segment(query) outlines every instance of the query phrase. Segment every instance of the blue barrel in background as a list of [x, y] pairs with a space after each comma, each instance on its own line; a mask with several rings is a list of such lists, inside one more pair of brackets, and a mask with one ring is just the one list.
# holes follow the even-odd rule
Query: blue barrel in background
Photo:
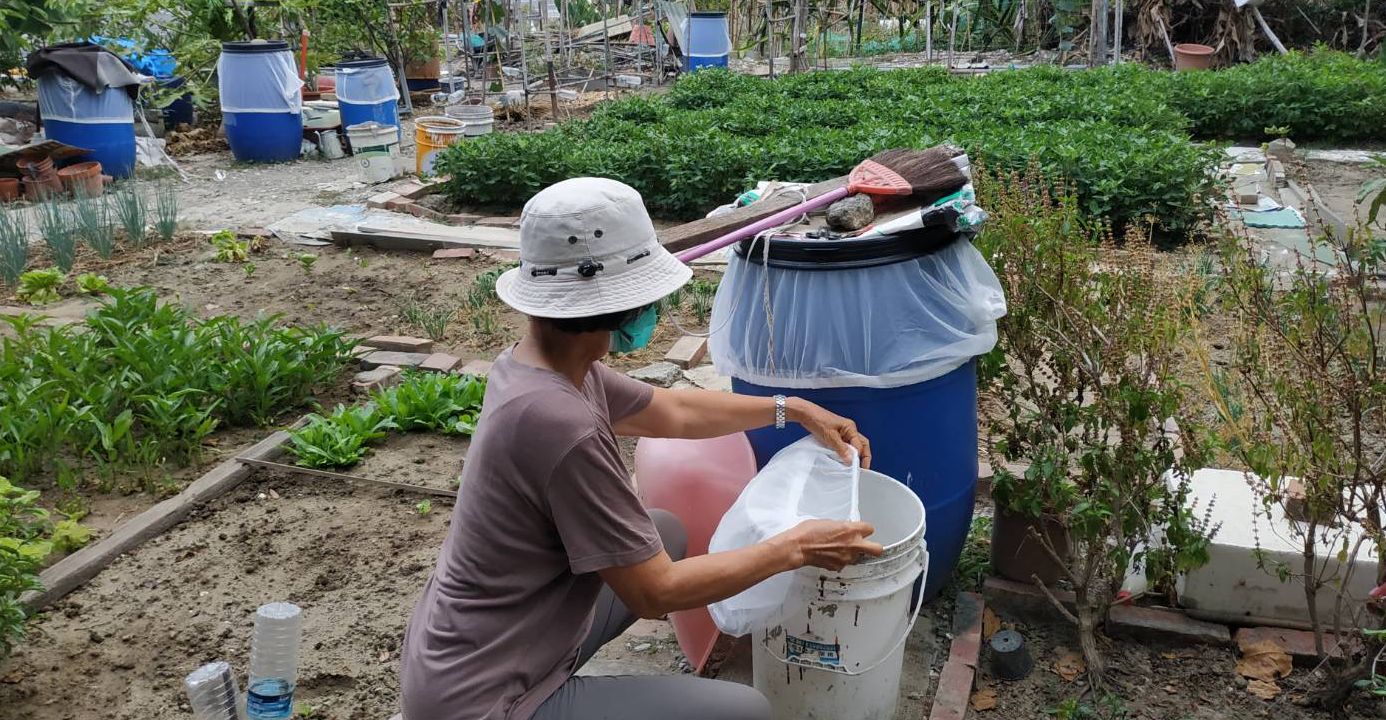
[[378, 58], [340, 61], [335, 68], [335, 89], [343, 128], [372, 121], [399, 128], [398, 109], [399, 90], [386, 59]]
[[[161, 113], [166, 129], [171, 131], [181, 125], [194, 125], [195, 117], [192, 92], [188, 92], [183, 94], [162, 109]], [[162, 88], [170, 90], [177, 90], [186, 86], [186, 79], [180, 76], [157, 79], [157, 84]]]
[[727, 12], [694, 12], [689, 15], [685, 36], [688, 44], [685, 65], [689, 72], [708, 67], [727, 67], [731, 44], [728, 27]]
[[258, 40], [250, 42], [224, 42], [218, 66], [219, 87], [224, 126], [229, 144], [236, 159], [245, 162], [282, 162], [294, 160], [300, 156], [303, 139], [301, 82], [288, 42]]
[[[929, 569], [923, 592], [927, 600], [936, 596], [950, 578], [971, 526], [978, 470], [977, 383], [974, 358], [991, 350], [996, 342], [995, 320], [1004, 314], [1005, 305], [999, 281], [965, 234], [941, 228], [938, 237], [926, 241], [918, 236], [880, 240], [775, 239], [764, 257], [765, 246], [743, 243], [731, 259], [717, 292], [711, 320], [711, 353], [719, 373], [731, 376], [735, 392], [760, 396], [799, 396], [854, 421], [872, 445], [872, 468], [907, 485], [921, 498], [926, 514]], [[792, 423], [780, 431], [772, 427], [746, 433], [761, 467], [777, 452], [806, 434], [804, 429]]]
[[88, 154], [64, 160], [63, 164], [90, 161], [100, 162], [103, 173], [118, 178], [128, 177], [134, 173], [136, 157], [133, 100], [124, 88], [106, 88], [98, 92], [59, 72], [46, 74], [38, 79], [39, 106], [46, 137], [73, 146], [90, 150]]

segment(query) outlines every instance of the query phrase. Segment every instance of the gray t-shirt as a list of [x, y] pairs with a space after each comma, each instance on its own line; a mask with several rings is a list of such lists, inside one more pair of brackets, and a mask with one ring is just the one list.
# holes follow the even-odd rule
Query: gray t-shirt
[[405, 638], [401, 661], [401, 688], [405, 720], [526, 720], [572, 674], [580, 645], [592, 625], [594, 604], [602, 582], [596, 570], [642, 563], [662, 550], [661, 542], [631, 483], [614, 436], [613, 423], [648, 406], [653, 389], [594, 362], [581, 389], [559, 373], [522, 364], [505, 351], [492, 367], [477, 431], [470, 446], [449, 531], [433, 573], [415, 607]]

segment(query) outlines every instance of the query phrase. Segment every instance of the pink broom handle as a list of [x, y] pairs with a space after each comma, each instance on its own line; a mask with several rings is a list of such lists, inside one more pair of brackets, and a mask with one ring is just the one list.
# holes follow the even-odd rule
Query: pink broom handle
[[686, 264], [694, 260], [767, 230], [776, 227], [796, 218], [805, 213], [828, 205], [851, 194], [850, 190], [844, 186], [774, 214], [750, 225], [740, 228], [696, 246], [677, 253], [675, 257]]

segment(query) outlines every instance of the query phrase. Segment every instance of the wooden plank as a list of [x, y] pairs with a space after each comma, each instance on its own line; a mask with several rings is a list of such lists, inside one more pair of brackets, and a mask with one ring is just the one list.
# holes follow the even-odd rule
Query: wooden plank
[[401, 250], [430, 251], [455, 248], [473, 248], [517, 250], [519, 246], [519, 231], [514, 229], [477, 226], [462, 228], [441, 228], [435, 232], [370, 227], [362, 226], [354, 230], [332, 230], [331, 235], [334, 244], [346, 246], [366, 245], [383, 250]]
[[737, 209], [719, 216], [697, 220], [658, 232], [661, 244], [670, 252], [678, 252], [698, 245], [736, 229], [743, 227], [798, 204], [805, 199], [812, 199], [846, 185], [848, 177], [844, 176], [812, 185], [807, 189], [806, 198], [801, 198], [798, 193], [784, 193], [775, 195], [749, 206]]
[[[80, 587], [119, 557], [180, 522], [195, 508], [231, 490], [252, 472], [252, 467], [235, 457], [221, 463], [199, 478], [177, 495], [159, 503], [117, 527], [111, 535], [64, 558], [39, 574], [43, 590], [23, 594], [20, 601], [31, 611], [36, 611]], [[287, 431], [277, 431], [242, 453], [240, 457], [264, 460], [278, 456], [289, 437]]]
[[620, 15], [608, 19], [604, 22], [600, 21], [583, 26], [573, 32], [573, 38], [580, 40], [592, 36], [600, 37], [605, 28], [608, 38], [632, 32], [633, 26], [632, 19], [627, 15]]

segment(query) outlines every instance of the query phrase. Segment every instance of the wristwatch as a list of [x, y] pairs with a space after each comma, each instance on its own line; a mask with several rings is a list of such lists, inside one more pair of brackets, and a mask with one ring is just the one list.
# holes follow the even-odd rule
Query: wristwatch
[[786, 408], [787, 400], [784, 395], [774, 395], [775, 407], [775, 429], [784, 429], [786, 425]]

